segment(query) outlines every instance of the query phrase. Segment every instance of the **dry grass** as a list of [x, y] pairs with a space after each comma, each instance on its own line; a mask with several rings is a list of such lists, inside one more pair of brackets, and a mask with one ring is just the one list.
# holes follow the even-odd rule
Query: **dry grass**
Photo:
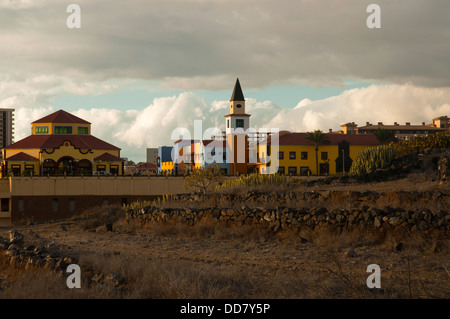
[[[229, 226], [205, 219], [192, 226], [181, 224], [147, 224], [129, 223], [125, 221], [122, 206], [90, 209], [72, 220], [75, 225], [55, 237], [56, 227], [41, 225], [32, 226], [34, 232], [53, 241], [61, 240], [61, 248], [70, 247], [70, 252], [76, 252], [82, 271], [82, 289], [67, 289], [66, 274], [57, 274], [46, 271], [17, 271], [0, 258], [0, 298], [181, 298], [185, 299], [210, 298], [412, 298], [450, 298], [450, 238], [437, 232], [413, 233], [405, 231], [382, 231], [358, 226], [344, 231], [332, 227], [304, 228], [274, 233], [261, 225]], [[311, 187], [299, 186], [293, 189], [265, 186], [253, 190], [279, 191], [346, 190], [385, 192], [403, 190], [423, 191], [445, 189], [419, 172], [397, 181], [356, 185], [324, 185]], [[213, 197], [209, 202], [165, 203], [161, 205], [172, 208], [196, 205], [197, 208], [222, 207], [241, 208], [242, 202], [224, 203]], [[422, 202], [396, 203], [393, 198], [386, 198], [372, 204], [379, 207], [401, 205], [404, 209], [425, 207], [432, 210], [443, 209], [438, 202]], [[368, 289], [366, 284], [368, 264], [380, 264], [383, 289]], [[99, 273], [106, 274], [116, 273], [126, 279], [118, 288], [110, 284], [92, 282], [92, 278]], [[328, 209], [339, 208], [353, 209], [356, 203], [335, 199], [325, 204]], [[317, 203], [294, 200], [286, 202], [287, 206], [296, 208], [317, 207]], [[271, 208], [279, 207], [279, 202], [269, 200], [266, 204], [246, 202], [248, 208], [262, 207]], [[114, 225], [112, 232], [94, 232], [90, 231], [107, 224]], [[83, 244], [71, 247], [69, 243], [78, 243], [82, 239]], [[44, 234], [44, 226], [49, 228], [48, 235]], [[70, 235], [76, 238], [63, 242]]]
[[[126, 254], [106, 253], [98, 251], [84, 252], [79, 255], [79, 264], [82, 269], [82, 289], [68, 289], [65, 283], [67, 275], [43, 271], [18, 271], [7, 265], [4, 259], [0, 260], [1, 274], [8, 274], [8, 279], [0, 283], [0, 298], [169, 298], [173, 299], [222, 298], [226, 299], [259, 298], [450, 298], [450, 282], [448, 250], [449, 239], [431, 235], [368, 232], [363, 228], [338, 233], [334, 229], [302, 230], [298, 233], [286, 231], [270, 235], [263, 229], [244, 225], [240, 227], [220, 227], [209, 224], [196, 226], [170, 225], [139, 226], [116, 222], [116, 228], [124, 233], [133, 231], [135, 239], [143, 235], [170, 243], [168, 247], [185, 246], [190, 242], [205, 245], [206, 241], [221, 242], [229, 247], [219, 259], [211, 245], [210, 259], [203, 257], [205, 251], [201, 247], [197, 255], [186, 254], [180, 255], [169, 253], [166, 257], [150, 254]], [[369, 290], [365, 284], [368, 275], [365, 271], [367, 266], [373, 263], [379, 264], [382, 270], [382, 289]], [[104, 283], [95, 283], [91, 279], [100, 272], [105, 275], [115, 273], [125, 278], [124, 284], [117, 287]], [[248, 251], [262, 256], [254, 261], [224, 258], [228, 255], [242, 255]], [[400, 241], [403, 245], [400, 250], [394, 249]], [[354, 255], [347, 254], [349, 249], [354, 250]]]
[[93, 207], [84, 211], [81, 215], [72, 217], [72, 220], [81, 220], [80, 222], [84, 230], [92, 230], [97, 228], [101, 226], [109, 225], [113, 225], [117, 222], [121, 220], [125, 217], [125, 210], [122, 206], [116, 205], [108, 205], [110, 206], [98, 207]]
[[142, 225], [135, 222], [119, 223], [116, 227], [122, 231], [127, 232], [145, 232], [153, 235], [159, 237], [197, 238], [208, 238], [228, 240], [237, 239], [247, 241], [255, 241], [268, 240], [274, 238], [275, 234], [269, 229], [261, 225], [252, 225], [228, 226], [223, 224], [219, 224], [210, 219], [205, 218], [191, 226], [178, 223], [173, 223], [161, 224], [159, 223]]

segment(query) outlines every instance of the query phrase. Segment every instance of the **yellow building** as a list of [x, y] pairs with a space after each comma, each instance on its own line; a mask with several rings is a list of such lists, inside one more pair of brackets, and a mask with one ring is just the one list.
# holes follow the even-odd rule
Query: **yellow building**
[[[259, 146], [258, 151], [259, 160], [258, 167], [260, 173], [264, 173], [269, 172], [269, 168], [274, 162], [269, 159], [275, 155], [278, 159], [278, 173], [289, 175], [317, 175], [315, 145], [311, 141], [307, 139], [308, 133], [294, 133], [283, 131], [278, 134], [278, 146], [276, 147], [269, 144], [277, 139], [270, 138]], [[373, 134], [361, 135], [348, 135], [332, 133], [325, 134], [329, 143], [319, 146], [317, 154], [319, 175], [333, 175], [349, 171], [352, 163], [357, 154], [368, 147], [380, 144]], [[278, 154], [272, 154], [271, 150], [278, 148]]]
[[114, 175], [123, 175], [123, 161], [120, 157], [120, 148], [103, 141], [91, 135], [91, 123], [62, 110], [60, 110], [31, 123], [32, 135], [25, 138], [2, 149], [3, 160], [1, 170], [2, 176], [13, 175], [17, 176], [24, 175], [91, 175], [95, 172], [108, 172]]
[[161, 162], [161, 174], [166, 175], [175, 175], [175, 162], [173, 161], [167, 161], [165, 162]]

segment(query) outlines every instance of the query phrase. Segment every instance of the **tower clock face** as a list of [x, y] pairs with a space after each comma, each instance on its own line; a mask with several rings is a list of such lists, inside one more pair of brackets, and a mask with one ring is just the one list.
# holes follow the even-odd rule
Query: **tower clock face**
[[242, 106], [241, 104], [236, 104], [236, 108], [240, 109]]

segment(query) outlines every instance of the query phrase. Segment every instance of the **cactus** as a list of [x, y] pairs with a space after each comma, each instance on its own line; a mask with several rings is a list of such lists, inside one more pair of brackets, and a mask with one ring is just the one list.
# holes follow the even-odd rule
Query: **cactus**
[[450, 148], [450, 134], [446, 132], [438, 133], [426, 136], [420, 136], [414, 137], [408, 140], [402, 141], [396, 144], [395, 145], [397, 149], [397, 156], [402, 156], [414, 152], [422, 152], [426, 149], [443, 148]]
[[284, 175], [272, 174], [250, 174], [248, 175], [242, 175], [237, 178], [223, 182], [221, 185], [216, 186], [216, 190], [233, 187], [246, 186], [255, 186], [264, 184], [277, 185], [285, 185], [291, 183], [291, 184], [295, 183], [294, 180], [288, 182], [288, 178]]
[[395, 146], [391, 145], [378, 145], [380, 146], [372, 147], [368, 148], [359, 153], [352, 165], [350, 172], [351, 176], [368, 174], [377, 170], [378, 169], [383, 169], [389, 167], [393, 160], [395, 159], [397, 150]]

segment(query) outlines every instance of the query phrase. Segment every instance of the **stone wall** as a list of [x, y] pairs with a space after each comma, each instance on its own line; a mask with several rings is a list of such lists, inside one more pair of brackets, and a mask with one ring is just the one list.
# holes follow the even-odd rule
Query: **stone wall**
[[[425, 206], [427, 201], [441, 201], [443, 206], [448, 205], [450, 199], [449, 194], [438, 192], [412, 193], [408, 192], [379, 193], [367, 192], [331, 192], [312, 192], [296, 193], [292, 192], [263, 194], [253, 193], [247, 193], [235, 195], [223, 195], [205, 196], [182, 194], [172, 197], [172, 203], [186, 203], [186, 207], [177, 208], [150, 206], [138, 209], [129, 209], [126, 213], [127, 220], [145, 223], [182, 223], [188, 225], [193, 225], [204, 220], [208, 220], [229, 226], [248, 225], [261, 225], [276, 232], [287, 229], [297, 229], [306, 227], [314, 229], [324, 226], [335, 226], [337, 231], [361, 225], [373, 227], [375, 229], [387, 229], [402, 228], [412, 231], [424, 231], [437, 230], [447, 233], [450, 229], [450, 214], [448, 210], [441, 209], [437, 211], [432, 211], [428, 209], [412, 210], [401, 208], [401, 205], [376, 207], [377, 200], [388, 201], [392, 203], [401, 203], [407, 200], [421, 200]], [[354, 203], [354, 208], [328, 208], [331, 201], [335, 203], [340, 201], [344, 204]], [[212, 200], [217, 203], [229, 203], [230, 207], [221, 206], [206, 208], [197, 208]], [[287, 206], [300, 200], [307, 202], [312, 206], [301, 208]], [[277, 202], [279, 206], [272, 208], [255, 207], [255, 203], [265, 207], [264, 203], [270, 201]], [[372, 207], [365, 204], [373, 202]], [[169, 202], [164, 206], [171, 206]]]
[[58, 272], [62, 272], [66, 270], [67, 266], [73, 263], [77, 263], [76, 259], [57, 252], [53, 249], [51, 244], [44, 246], [24, 245], [24, 235], [16, 231], [12, 230], [9, 233], [10, 237], [9, 240], [4, 238], [0, 237], [0, 253], [5, 260], [6, 258], [6, 263], [15, 268], [24, 270], [39, 269], [37, 268]]

